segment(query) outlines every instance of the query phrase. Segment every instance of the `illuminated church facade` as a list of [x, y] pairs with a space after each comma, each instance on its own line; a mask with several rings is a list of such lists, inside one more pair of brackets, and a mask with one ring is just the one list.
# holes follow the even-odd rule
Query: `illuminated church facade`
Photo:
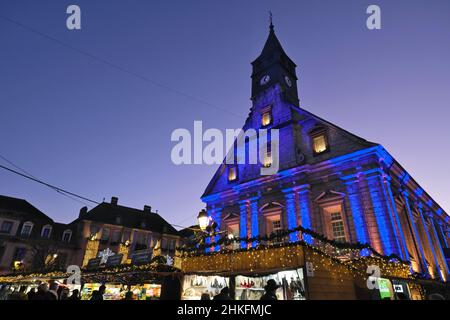
[[[275, 34], [272, 23], [268, 38], [260, 55], [252, 64], [252, 108], [242, 129], [279, 129], [279, 172], [265, 177], [260, 174], [261, 164], [221, 164], [202, 196], [208, 213], [218, 225], [220, 230], [238, 237], [254, 237], [294, 228], [300, 225], [323, 235], [332, 240], [368, 244], [383, 255], [396, 255], [405, 261], [410, 261], [412, 271], [436, 279], [448, 281], [449, 269], [446, 259], [449, 241], [450, 217], [390, 154], [379, 144], [367, 141], [301, 108], [299, 103], [297, 86], [296, 65], [286, 54]], [[290, 234], [286, 241], [313, 241], [299, 232]], [[242, 241], [234, 247], [248, 248], [255, 244]]]

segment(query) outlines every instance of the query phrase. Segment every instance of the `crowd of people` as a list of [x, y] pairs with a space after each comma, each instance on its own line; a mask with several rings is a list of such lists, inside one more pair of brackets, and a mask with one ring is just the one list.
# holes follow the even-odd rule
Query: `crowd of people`
[[51, 284], [42, 283], [35, 288], [28, 289], [28, 287], [23, 285], [15, 290], [9, 286], [3, 286], [0, 290], [0, 300], [80, 300], [80, 293], [78, 289], [73, 290], [71, 294], [68, 288], [63, 286], [57, 285], [59, 284], [55, 282], [49, 283]]
[[[271, 279], [270, 278], [264, 288], [265, 289], [265, 293], [261, 296], [261, 300], [278, 300], [277, 296], [276, 295], [276, 290], [281, 286], [277, 285], [277, 284], [275, 280]], [[220, 300], [224, 301], [229, 300], [233, 300], [231, 297], [231, 293], [229, 287], [224, 287], [220, 292], [220, 293], [215, 296], [214, 296], [212, 300]], [[201, 300], [211, 300], [211, 297], [208, 292], [201, 295]]]
[[[0, 300], [80, 300], [81, 298], [79, 289], [74, 289], [71, 294], [68, 288], [52, 281], [50, 284], [46, 283], [42, 283], [35, 288], [28, 289], [28, 287], [23, 285], [16, 289], [7, 285], [3, 285], [0, 289]], [[270, 279], [264, 288], [266, 292], [261, 296], [261, 300], [277, 300], [276, 291], [280, 286], [272, 279]], [[229, 287], [224, 287], [212, 300], [216, 300], [229, 301], [233, 300]], [[101, 285], [98, 290], [93, 290], [90, 300], [102, 301], [106, 289], [106, 285]], [[433, 293], [427, 296], [427, 300], [446, 300], [443, 295], [437, 293]], [[408, 298], [405, 294], [397, 293], [395, 299], [396, 300], [408, 300]], [[129, 290], [123, 299], [124, 300], [133, 300], [133, 293]], [[203, 293], [200, 300], [211, 300], [210, 293]]]

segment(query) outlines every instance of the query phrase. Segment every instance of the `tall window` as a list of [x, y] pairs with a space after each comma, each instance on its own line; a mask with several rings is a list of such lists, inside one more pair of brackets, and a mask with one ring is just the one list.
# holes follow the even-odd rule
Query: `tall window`
[[18, 247], [17, 247], [14, 252], [12, 262], [13, 265], [16, 262], [21, 262], [25, 259], [26, 253], [26, 248]]
[[[278, 215], [272, 215], [266, 218], [266, 234], [270, 236], [271, 235], [277, 235], [282, 229], [281, 214], [276, 214]], [[284, 241], [284, 239], [280, 237], [276, 237], [276, 238], [272, 240], [272, 243], [280, 243]]]
[[273, 214], [268, 216], [267, 216], [265, 220], [266, 226], [266, 234], [269, 235], [273, 233], [276, 233], [282, 229], [281, 216], [280, 214]]
[[23, 225], [21, 232], [21, 236], [25, 237], [29, 237], [31, 234], [32, 229], [33, 227], [33, 223], [31, 222], [25, 222]]
[[167, 249], [167, 243], [168, 243], [166, 238], [163, 238], [161, 244], [161, 248], [163, 249]]
[[131, 240], [131, 231], [127, 230], [123, 232], [122, 241], [123, 243], [127, 243], [126, 242]]
[[110, 229], [108, 228], [103, 228], [102, 230], [101, 241], [108, 241], [110, 237]]
[[169, 242], [169, 250], [175, 250], [176, 244], [176, 240], [174, 239], [170, 239]]
[[311, 140], [312, 144], [313, 154], [316, 155], [329, 151], [329, 146], [327, 134], [326, 129], [321, 127], [318, 127], [310, 132]]
[[281, 230], [281, 220], [279, 219], [275, 220], [273, 220], [272, 223], [272, 230], [273, 232], [277, 232]]
[[272, 106], [268, 106], [262, 110], [261, 113], [261, 124], [263, 127], [271, 124], [273, 119], [272, 114]]
[[[225, 225], [226, 230], [228, 239], [232, 239], [239, 238], [239, 221], [235, 219], [231, 220], [233, 221], [227, 221]], [[228, 249], [237, 249], [240, 247], [240, 243], [238, 242], [232, 242], [228, 247]]]
[[266, 126], [270, 124], [271, 124], [272, 120], [272, 115], [271, 111], [267, 111], [262, 114], [262, 117], [261, 122], [262, 126]]
[[52, 228], [53, 227], [49, 225], [45, 225], [42, 229], [41, 233], [41, 237], [47, 239], [49, 239], [51, 234]]
[[233, 166], [229, 166], [231, 167], [228, 167], [228, 181], [231, 182], [237, 180], [237, 167]]
[[263, 166], [267, 168], [271, 166], [272, 164], [272, 154], [270, 150], [268, 150], [268, 151], [265, 155], [263, 161]]
[[314, 152], [317, 154], [324, 152], [327, 150], [327, 143], [326, 138], [324, 134], [321, 134], [321, 135], [314, 137], [313, 140]]
[[341, 212], [333, 212], [335, 213], [331, 213], [330, 220], [331, 218], [331, 229], [333, 237], [334, 240], [338, 241], [345, 242], [346, 239], [345, 232], [344, 222], [342, 218]]
[[12, 229], [13, 223], [12, 221], [3, 221], [0, 228], [0, 233], [10, 234], [8, 233], [10, 233]]
[[116, 230], [112, 232], [111, 242], [114, 243], [119, 243], [121, 239], [121, 231], [117, 230]]
[[72, 231], [70, 230], [66, 230], [63, 232], [62, 241], [66, 243], [70, 242], [72, 234]]

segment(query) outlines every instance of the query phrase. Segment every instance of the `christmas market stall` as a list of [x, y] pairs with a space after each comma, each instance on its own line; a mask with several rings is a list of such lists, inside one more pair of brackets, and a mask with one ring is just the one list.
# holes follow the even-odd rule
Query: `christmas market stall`
[[[264, 292], [264, 287], [269, 279], [273, 279], [278, 285], [276, 296], [282, 300], [329, 299], [398, 299], [405, 296], [410, 299], [423, 299], [422, 285], [410, 274], [410, 265], [396, 256], [383, 256], [367, 244], [346, 243], [330, 240], [319, 234], [300, 226], [294, 229], [281, 232], [264, 237], [242, 238], [211, 235], [207, 241], [197, 238], [196, 242], [179, 248], [179, 257], [176, 264], [185, 275], [182, 290], [182, 299], [198, 299], [204, 293], [213, 296], [218, 293], [223, 286], [229, 286], [235, 300], [258, 300]], [[238, 243], [240, 248], [234, 249]]]
[[100, 264], [93, 268], [91, 263], [88, 268], [77, 270], [76, 266], [72, 266], [68, 268], [67, 272], [59, 271], [55, 271], [44, 273], [30, 273], [12, 274], [0, 277], [0, 285], [7, 286], [9, 291], [18, 290], [22, 285], [27, 287], [26, 292], [36, 289], [40, 283], [45, 283], [49, 284], [54, 283], [69, 290], [69, 295], [77, 288], [81, 294], [81, 300], [89, 300], [95, 290], [99, 290], [101, 285], [105, 285], [105, 291], [103, 295], [104, 300], [123, 300], [129, 291], [128, 299], [137, 300], [172, 299], [179, 299], [179, 285], [181, 277], [179, 270], [172, 266], [167, 264], [166, 258], [161, 256], [153, 258], [152, 262], [143, 264], [122, 264], [114, 266]]

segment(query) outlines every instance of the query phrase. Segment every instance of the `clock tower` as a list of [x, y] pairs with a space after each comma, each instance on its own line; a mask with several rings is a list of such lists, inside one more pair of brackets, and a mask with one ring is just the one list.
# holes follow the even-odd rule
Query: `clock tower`
[[251, 98], [254, 102], [258, 96], [265, 93], [270, 88], [279, 85], [283, 96], [282, 98], [287, 102], [299, 107], [299, 102], [297, 88], [297, 79], [295, 70], [296, 64], [287, 56], [274, 32], [274, 27], [271, 21], [269, 35], [259, 57], [252, 62], [253, 71], [251, 76], [252, 80], [252, 94]]

